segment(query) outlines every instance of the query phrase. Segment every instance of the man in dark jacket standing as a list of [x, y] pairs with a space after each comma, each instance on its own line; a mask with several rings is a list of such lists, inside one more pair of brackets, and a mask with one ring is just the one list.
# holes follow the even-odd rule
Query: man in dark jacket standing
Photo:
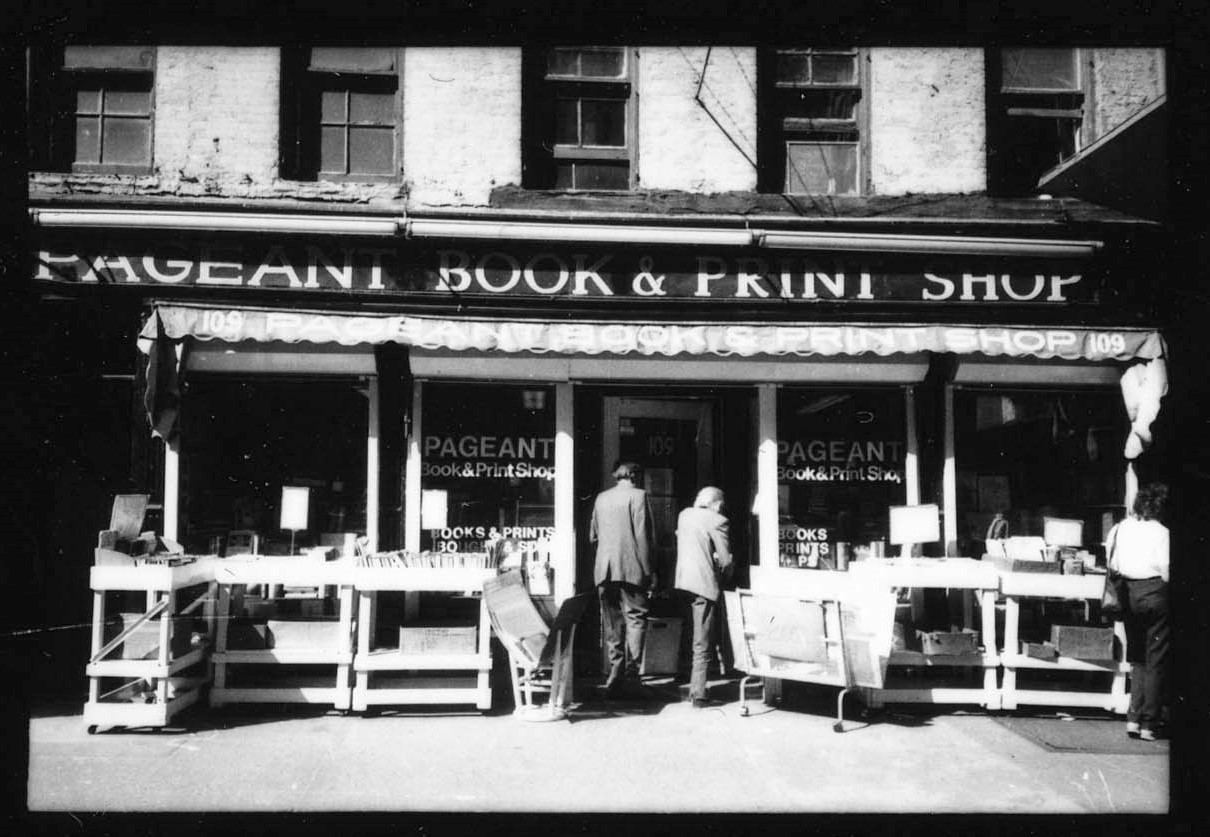
[[677, 559], [674, 588], [690, 593], [692, 598], [693, 652], [689, 694], [695, 708], [707, 705], [707, 673], [713, 644], [712, 637], [720, 592], [720, 578], [729, 579], [732, 569], [732, 557], [730, 552], [728, 519], [721, 513], [724, 501], [723, 492], [715, 486], [701, 488], [692, 507], [684, 509], [678, 517], [677, 534]]
[[595, 497], [589, 538], [596, 546], [594, 578], [600, 594], [603, 629], [607, 643], [610, 668], [605, 687], [606, 697], [620, 697], [625, 686], [637, 693], [639, 689], [639, 666], [642, 656], [648, 612], [648, 589], [655, 583], [651, 567], [652, 538], [651, 517], [646, 491], [636, 486], [642, 481], [642, 468], [635, 463], [626, 462], [616, 465], [613, 475], [618, 484]]

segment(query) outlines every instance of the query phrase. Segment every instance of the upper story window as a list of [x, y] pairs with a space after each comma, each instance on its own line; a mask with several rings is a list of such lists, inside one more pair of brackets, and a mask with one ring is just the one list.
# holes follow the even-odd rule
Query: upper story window
[[1041, 176], [1073, 155], [1081, 146], [1080, 135], [1085, 103], [1078, 48], [1005, 48], [989, 56], [990, 111], [988, 116], [989, 138], [989, 189], [1000, 194], [1027, 194], [1033, 192]]
[[310, 47], [287, 56], [283, 72], [283, 168], [286, 175], [305, 180], [354, 181], [381, 181], [398, 179], [401, 168], [399, 127], [401, 123], [399, 53], [393, 48]]
[[785, 48], [762, 51], [759, 68], [761, 125], [760, 178], [762, 191], [820, 195], [855, 195], [863, 192], [863, 144], [866, 120], [862, 99], [862, 72], [858, 49]]
[[82, 172], [136, 174], [151, 172], [154, 112], [155, 47], [141, 46], [70, 45], [49, 53], [30, 53], [30, 89], [31, 161], [35, 169]]
[[558, 47], [527, 57], [525, 181], [528, 187], [576, 190], [626, 190], [634, 184], [635, 113], [633, 53], [624, 47]]

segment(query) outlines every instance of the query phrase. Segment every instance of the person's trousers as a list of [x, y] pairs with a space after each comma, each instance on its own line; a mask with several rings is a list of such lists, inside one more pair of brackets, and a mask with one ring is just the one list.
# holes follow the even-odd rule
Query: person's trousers
[[1131, 670], [1130, 703], [1126, 720], [1137, 722], [1141, 728], [1154, 730], [1161, 724], [1163, 710], [1166, 702], [1171, 630], [1169, 615], [1167, 583], [1157, 577], [1143, 580], [1128, 579], [1129, 611], [1126, 617], [1128, 656], [1132, 664]]
[[704, 700], [707, 696], [707, 674], [712, 655], [715, 616], [717, 609], [716, 602], [699, 595], [693, 597], [691, 605], [693, 632], [692, 664], [689, 688], [689, 696], [691, 700]]
[[603, 631], [608, 651], [609, 671], [606, 686], [611, 688], [620, 685], [623, 679], [638, 680], [646, 630], [649, 605], [647, 593], [636, 585], [623, 582], [605, 582], [599, 586]]

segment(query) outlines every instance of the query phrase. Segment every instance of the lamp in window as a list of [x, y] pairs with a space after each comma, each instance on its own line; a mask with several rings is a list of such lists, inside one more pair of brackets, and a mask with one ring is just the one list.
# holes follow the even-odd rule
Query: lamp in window
[[537, 411], [545, 409], [547, 392], [545, 390], [539, 389], [526, 389], [522, 391], [522, 401], [524, 409], [532, 411]]
[[915, 545], [934, 542], [940, 540], [939, 509], [936, 503], [910, 506], [890, 506], [890, 543], [901, 545], [901, 556], [909, 558]]
[[279, 527], [284, 530], [290, 530], [291, 534], [290, 554], [295, 555], [295, 541], [296, 531], [308, 529], [309, 494], [310, 488], [305, 486], [282, 486]]

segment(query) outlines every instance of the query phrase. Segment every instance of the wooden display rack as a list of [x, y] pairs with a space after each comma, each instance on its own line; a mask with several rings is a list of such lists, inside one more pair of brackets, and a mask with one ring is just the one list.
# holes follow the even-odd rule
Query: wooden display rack
[[[93, 607], [90, 660], [86, 668], [89, 684], [89, 696], [84, 708], [84, 718], [89, 734], [93, 734], [102, 726], [139, 727], [163, 727], [179, 712], [198, 701], [210, 676], [177, 677], [181, 672], [206, 661], [209, 649], [203, 645], [175, 657], [172, 652], [175, 618], [191, 615], [198, 607], [203, 608], [208, 645], [215, 637], [213, 559], [204, 558], [178, 566], [130, 565], [93, 566], [90, 571], [90, 585], [93, 592]], [[146, 592], [146, 610], [139, 620], [108, 642], [104, 642], [105, 596], [108, 591]], [[158, 657], [150, 660], [105, 659], [138, 628], [153, 619], [158, 627]], [[177, 591], [206, 584], [207, 591], [186, 608], [178, 610]], [[122, 678], [129, 682], [102, 695], [101, 678]], [[136, 686], [150, 683], [151, 692], [139, 692], [145, 702], [131, 702]]]
[[[873, 708], [889, 703], [973, 704], [993, 710], [1000, 708], [1000, 692], [997, 685], [997, 671], [1001, 660], [996, 652], [995, 603], [999, 579], [994, 566], [966, 558], [892, 558], [888, 559], [869, 559], [849, 565], [849, 575], [868, 584], [911, 589], [914, 601], [914, 610], [923, 590], [930, 588], [963, 591], [964, 627], [974, 628], [976, 605], [978, 610], [982, 652], [950, 655], [932, 654], [909, 650], [891, 651], [888, 676], [910, 684], [863, 690], [864, 700]], [[982, 671], [981, 685], [970, 687], [929, 684], [930, 669], [945, 667]]]
[[[387, 591], [464, 593], [474, 591], [481, 593], [484, 581], [497, 575], [495, 569], [457, 568], [357, 567], [350, 572], [359, 598], [357, 651], [354, 657], [355, 680], [352, 697], [352, 710], [365, 712], [370, 706], [422, 704], [474, 704], [477, 709], [485, 711], [491, 708], [490, 674], [492, 665], [490, 644], [491, 626], [486, 604], [480, 597], [476, 654], [404, 654], [396, 649], [374, 649], [374, 615], [378, 592]], [[376, 673], [462, 671], [476, 674], [476, 685], [444, 688], [399, 687], [371, 687], [371, 675]]]
[[[305, 703], [330, 705], [339, 710], [348, 710], [350, 703], [350, 670], [353, 659], [353, 591], [350, 575], [352, 564], [347, 561], [320, 562], [303, 557], [276, 557], [253, 560], [237, 557], [215, 562], [214, 575], [218, 588], [218, 620], [215, 651], [213, 655], [214, 675], [210, 695], [210, 706], [217, 707], [234, 703]], [[267, 586], [337, 587], [339, 640], [335, 646], [252, 649], [228, 649], [228, 626], [231, 616], [232, 592], [237, 586], [259, 585]], [[289, 685], [234, 687], [228, 685], [229, 667], [251, 665], [265, 666], [300, 665], [334, 667], [330, 685]]]
[[[1038, 660], [1022, 653], [1019, 631], [1021, 604], [1030, 599], [1100, 600], [1106, 579], [1105, 575], [1065, 575], [1001, 572], [1001, 590], [1005, 598], [1005, 624], [1001, 661], [1004, 670], [1001, 691], [1001, 704], [1003, 709], [1015, 709], [1022, 704], [1056, 706], [1099, 708], [1120, 714], [1127, 712], [1129, 701], [1126, 680], [1131, 666], [1125, 661], [1126, 637], [1123, 624], [1115, 621], [1114, 632], [1122, 652], [1120, 657], [1112, 660], [1085, 660], [1062, 656], [1054, 660]], [[1030, 670], [1076, 673], [1080, 672], [1113, 674], [1109, 690], [1087, 689], [1031, 689], [1018, 687], [1018, 673]]]

